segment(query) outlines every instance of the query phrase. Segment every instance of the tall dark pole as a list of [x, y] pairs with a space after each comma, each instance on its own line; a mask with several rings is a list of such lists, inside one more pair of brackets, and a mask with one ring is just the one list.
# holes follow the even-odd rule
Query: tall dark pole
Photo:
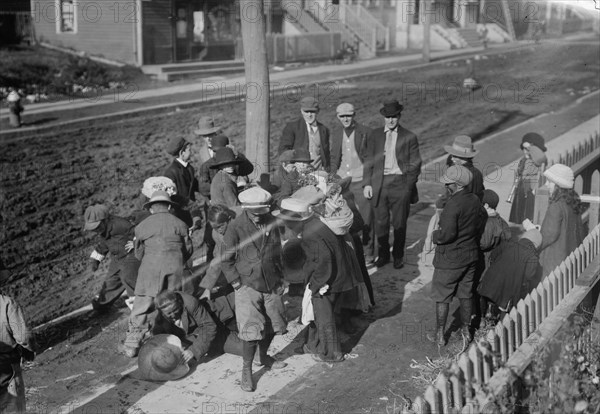
[[246, 90], [246, 155], [255, 167], [253, 178], [259, 178], [260, 174], [269, 172], [269, 155], [270, 115], [269, 111], [270, 103], [270, 94], [267, 52], [266, 45], [266, 31], [264, 7], [264, 0], [240, 0], [241, 22], [241, 27], [245, 66]]

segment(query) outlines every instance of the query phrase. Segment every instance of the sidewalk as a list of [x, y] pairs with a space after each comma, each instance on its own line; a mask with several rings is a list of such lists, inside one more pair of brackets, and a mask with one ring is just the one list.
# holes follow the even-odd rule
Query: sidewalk
[[[41, 131], [48, 128], [89, 122], [93, 120], [116, 117], [120, 118], [145, 113], [155, 113], [177, 108], [182, 109], [205, 103], [244, 99], [246, 94], [246, 83], [244, 75], [232, 75], [228, 77], [215, 77], [202, 79], [196, 83], [176, 85], [140, 91], [105, 91], [103, 95], [57, 102], [40, 103], [27, 106], [24, 113], [24, 126], [18, 129], [10, 129], [7, 124], [8, 108], [0, 108], [0, 121], [3, 127], [0, 131], [0, 137], [15, 137]], [[460, 59], [478, 54], [495, 54], [509, 52], [532, 46], [529, 40], [503, 44], [492, 44], [488, 49], [478, 48], [459, 49], [447, 51], [431, 52], [432, 63], [421, 63], [421, 54], [377, 58], [341, 65], [326, 65], [294, 69], [270, 73], [270, 91], [272, 95], [278, 93], [291, 97], [301, 92], [301, 88], [309, 85], [320, 84], [322, 89], [319, 93], [325, 96], [332, 89], [326, 87], [344, 79], [374, 75], [400, 69], [418, 68], [428, 65]]]
[[[181, 380], [159, 384], [134, 379], [133, 368], [126, 369], [118, 380], [75, 398], [69, 406], [75, 413], [93, 412], [180, 413], [212, 412], [217, 413], [276, 412], [388, 412], [393, 407], [399, 407], [404, 395], [413, 399], [424, 391], [410, 385], [414, 371], [410, 367], [411, 360], [424, 361], [426, 356], [438, 357], [438, 348], [426, 340], [425, 335], [434, 325], [433, 303], [428, 295], [433, 269], [430, 264], [431, 256], [421, 257], [422, 242], [433, 210], [431, 204], [444, 187], [437, 182], [441, 158], [425, 165], [419, 187], [421, 201], [409, 219], [405, 268], [396, 272], [390, 264], [380, 269], [371, 269], [377, 304], [373, 312], [357, 321], [363, 332], [353, 337], [343, 336], [343, 341], [352, 348], [347, 361], [336, 365], [315, 362], [310, 356], [293, 354], [301, 327], [295, 321], [289, 324], [289, 334], [276, 339], [271, 350], [288, 363], [288, 367], [279, 371], [256, 371], [254, 378], [258, 389], [253, 393], [245, 393], [239, 389], [240, 357], [225, 355], [202, 363]], [[515, 161], [520, 157], [519, 142], [525, 132], [536, 131], [545, 136], [550, 160], [600, 129], [600, 94], [594, 93], [555, 113], [542, 115], [490, 136], [476, 144], [479, 153], [476, 159], [485, 176], [485, 185], [499, 193], [501, 201], [500, 212], [505, 219], [508, 215], [505, 199], [512, 184]], [[297, 318], [297, 313], [289, 315], [290, 319]], [[442, 352], [452, 352], [450, 347]]]

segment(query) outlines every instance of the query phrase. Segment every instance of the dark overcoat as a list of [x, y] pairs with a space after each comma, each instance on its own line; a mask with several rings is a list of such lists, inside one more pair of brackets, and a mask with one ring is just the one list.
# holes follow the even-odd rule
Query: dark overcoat
[[[366, 147], [364, 165], [363, 182], [363, 186], [372, 186], [373, 192], [372, 202], [374, 206], [378, 206], [382, 187], [384, 174], [386, 134], [383, 126], [373, 130], [369, 136]], [[398, 135], [396, 145], [396, 159], [406, 181], [406, 185], [410, 188], [413, 195], [416, 194], [416, 184], [421, 168], [422, 160], [420, 155], [418, 139], [415, 134], [399, 125], [398, 126]]]
[[451, 196], [441, 213], [439, 221], [439, 228], [432, 233], [432, 241], [436, 246], [433, 262], [434, 268], [445, 269], [459, 269], [479, 260], [479, 247], [480, 237], [483, 232], [487, 215], [478, 197], [474, 194], [461, 190]]
[[[303, 118], [298, 119], [288, 123], [283, 130], [278, 152], [280, 154], [287, 150], [298, 149], [309, 150], [309, 137], [307, 125]], [[317, 121], [317, 126], [320, 136], [321, 145], [320, 146], [321, 158], [323, 169], [329, 172], [331, 170], [330, 133], [329, 129], [324, 125]]]
[[483, 275], [478, 288], [479, 294], [489, 299], [505, 310], [508, 305], [515, 306], [519, 300], [523, 298], [540, 282], [540, 267], [538, 254], [533, 243], [527, 239], [522, 239], [518, 241], [508, 241], [501, 244], [497, 250], [492, 253], [490, 266]]

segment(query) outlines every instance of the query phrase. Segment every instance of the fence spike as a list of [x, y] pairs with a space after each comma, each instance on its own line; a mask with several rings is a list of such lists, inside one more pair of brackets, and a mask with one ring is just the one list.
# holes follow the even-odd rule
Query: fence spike
[[411, 411], [412, 411], [416, 414], [430, 414], [431, 412], [429, 404], [420, 396], [418, 396], [415, 400], [411, 406]]
[[426, 390], [424, 394], [425, 401], [429, 404], [430, 410], [434, 413], [443, 413], [442, 409], [442, 405], [439, 396], [439, 392], [431, 384]]
[[442, 412], [449, 412], [449, 408], [453, 406], [451, 387], [451, 384], [446, 376], [442, 373], [440, 373], [437, 378], [435, 384], [436, 388], [440, 393], [444, 411]]
[[459, 409], [463, 407], [465, 403], [465, 395], [466, 389], [464, 382], [464, 380], [455, 375], [451, 375], [449, 379], [452, 387], [453, 404], [455, 409]]
[[529, 330], [530, 326], [529, 317], [529, 311], [528, 307], [525, 303], [524, 300], [520, 300], [517, 305], [517, 311], [521, 319], [520, 323], [521, 327], [521, 336], [519, 346], [526, 340], [530, 333]]
[[513, 306], [510, 312], [510, 316], [513, 322], [514, 330], [514, 349], [518, 348], [522, 343], [523, 339], [521, 334], [522, 330], [522, 326], [519, 313], [517, 310], [517, 306]]
[[484, 384], [483, 369], [483, 357], [480, 351], [476, 345], [472, 344], [469, 348], [467, 352], [470, 359], [472, 363], [474, 373], [474, 377], [478, 384]]

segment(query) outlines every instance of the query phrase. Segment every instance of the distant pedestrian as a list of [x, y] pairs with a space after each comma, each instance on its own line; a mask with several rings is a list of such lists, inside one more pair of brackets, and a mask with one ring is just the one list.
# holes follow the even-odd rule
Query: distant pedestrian
[[167, 289], [177, 291], [181, 290], [185, 262], [189, 259], [192, 253], [192, 245], [188, 230], [187, 225], [170, 212], [174, 204], [166, 192], [157, 191], [144, 207], [150, 210], [152, 214], [138, 225], [135, 229], [135, 240], [134, 245], [136, 257], [141, 260], [135, 291], [136, 296], [129, 320], [129, 325], [124, 345], [124, 354], [130, 357], [135, 357], [138, 353], [141, 342], [149, 331], [148, 316], [154, 309], [154, 298], [162, 291]]
[[0, 413], [26, 413], [25, 387], [21, 367], [21, 360], [34, 361], [37, 346], [33, 334], [28, 325], [20, 306], [10, 297], [0, 293]]
[[536, 133], [527, 133], [522, 137], [522, 141], [520, 146], [524, 156], [519, 161], [515, 172], [513, 188], [508, 201], [512, 203], [509, 218], [509, 222], [520, 224], [526, 219], [533, 219], [535, 200], [535, 193], [539, 185], [540, 176], [543, 172], [543, 168], [547, 163], [547, 159], [545, 153], [546, 149], [544, 138]]
[[134, 255], [134, 225], [126, 219], [109, 214], [109, 209], [105, 205], [99, 204], [87, 207], [84, 214], [85, 221], [84, 230], [96, 233], [101, 240], [95, 245], [94, 250], [90, 255], [88, 267], [93, 273], [97, 270], [101, 261], [105, 259], [107, 255], [111, 256], [109, 267], [99, 293], [92, 300], [93, 309], [100, 312], [107, 311], [125, 290], [129, 298], [126, 303], [133, 303], [134, 294], [140, 262]]
[[300, 104], [302, 117], [287, 124], [284, 129], [281, 136], [278, 152], [280, 156], [285, 150], [299, 149], [308, 150], [312, 162], [312, 166], [316, 169], [322, 169], [328, 172], [337, 170], [338, 166], [332, 163], [330, 149], [331, 151], [330, 130], [316, 119], [319, 112], [319, 105], [318, 100], [313, 97], [306, 97], [301, 100]]
[[380, 112], [385, 120], [385, 126], [374, 129], [369, 136], [365, 152], [363, 183], [364, 188], [363, 193], [365, 198], [371, 200], [375, 215], [375, 230], [377, 237], [379, 254], [374, 266], [381, 267], [388, 263], [390, 259], [390, 246], [389, 239], [390, 221], [394, 230], [393, 235], [394, 239], [393, 248], [394, 268], [399, 269], [403, 267], [408, 215], [410, 208], [410, 204], [418, 202], [418, 195], [416, 185], [422, 162], [419, 149], [419, 142], [415, 134], [399, 125], [399, 121], [403, 107], [397, 100], [392, 100], [384, 102]]
[[17, 91], [12, 90], [9, 94], [7, 98], [9, 110], [9, 122], [10, 126], [17, 128], [21, 127], [22, 123], [21, 122], [21, 114], [24, 110], [24, 109], [21, 103], [21, 98]]
[[192, 158], [192, 144], [184, 139], [179, 137], [174, 137], [167, 143], [166, 152], [175, 157], [171, 164], [165, 171], [163, 175], [171, 180], [175, 183], [177, 191], [173, 198], [175, 215], [188, 225], [189, 230], [200, 228], [201, 224], [202, 210], [202, 206], [196, 204], [196, 193], [199, 193], [199, 186], [195, 171], [190, 162]]
[[235, 290], [235, 305], [239, 336], [243, 343], [243, 359], [241, 383], [242, 390], [252, 392], [255, 388], [252, 376], [252, 366], [257, 348], [261, 365], [277, 369], [288, 365], [266, 354], [275, 335], [287, 333], [287, 323], [282, 295], [284, 290], [282, 257], [281, 233], [271, 212], [271, 195], [260, 187], [253, 187], [240, 193], [239, 197], [243, 211], [227, 227], [224, 237], [225, 250], [222, 256], [222, 271]]
[[336, 129], [332, 134], [332, 147], [331, 151], [334, 164], [339, 166], [337, 172], [332, 170], [332, 173], [336, 173], [342, 178], [350, 177], [351, 181], [348, 189], [363, 220], [363, 228], [359, 230], [365, 254], [366, 263], [372, 263], [374, 258], [374, 246], [375, 232], [373, 224], [373, 207], [370, 200], [365, 198], [362, 185], [367, 142], [371, 129], [355, 121], [355, 107], [349, 103], [342, 103], [335, 109], [341, 128]]
[[472, 310], [473, 282], [479, 258], [479, 241], [485, 225], [486, 214], [477, 196], [465, 190], [473, 178], [472, 174], [466, 167], [455, 165], [448, 168], [440, 180], [445, 185], [450, 196], [446, 205], [441, 213], [439, 221], [439, 228], [432, 233], [432, 240], [436, 247], [433, 261], [434, 271], [432, 282], [432, 298], [436, 303], [436, 330], [435, 335], [428, 335], [428, 339], [441, 346], [445, 346], [445, 326], [449, 310], [449, 306], [454, 296], [459, 298], [460, 304], [461, 334], [468, 343], [472, 340], [470, 329]]
[[554, 164], [544, 172], [550, 194], [549, 204], [541, 226], [542, 241], [540, 259], [543, 269], [543, 277], [547, 276], [583, 242], [584, 233], [581, 215], [584, 210], [579, 196], [574, 189], [574, 174], [571, 168], [562, 164]]

